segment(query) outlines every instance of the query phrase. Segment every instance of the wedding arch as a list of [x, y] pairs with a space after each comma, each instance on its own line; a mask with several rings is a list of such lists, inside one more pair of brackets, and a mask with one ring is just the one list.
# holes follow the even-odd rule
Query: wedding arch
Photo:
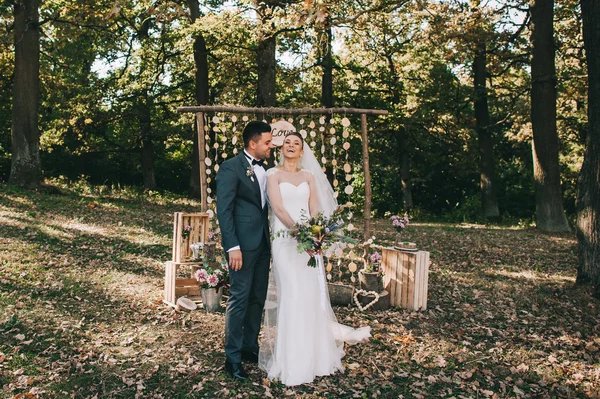
[[[352, 182], [354, 178], [352, 167], [348, 157], [349, 153], [351, 135], [357, 134], [346, 115], [360, 115], [360, 137], [362, 145], [362, 162], [365, 190], [363, 235], [366, 240], [371, 237], [371, 222], [370, 217], [372, 201], [371, 179], [369, 164], [369, 151], [367, 115], [379, 116], [388, 114], [388, 110], [349, 108], [297, 108], [293, 109], [272, 107], [250, 107], [217, 105], [179, 106], [177, 112], [195, 114], [199, 160], [201, 203], [201, 211], [211, 213], [209, 206], [214, 200], [209, 184], [218, 170], [219, 162], [237, 154], [238, 150], [236, 145], [241, 139], [241, 134], [246, 121], [250, 120], [249, 115], [253, 115], [255, 120], [259, 117], [269, 123], [288, 117], [287, 122], [291, 122], [307, 141], [324, 167], [329, 167], [332, 173], [334, 190], [337, 194], [342, 187], [344, 192], [349, 195], [353, 192]], [[213, 134], [209, 134], [212, 128]]]

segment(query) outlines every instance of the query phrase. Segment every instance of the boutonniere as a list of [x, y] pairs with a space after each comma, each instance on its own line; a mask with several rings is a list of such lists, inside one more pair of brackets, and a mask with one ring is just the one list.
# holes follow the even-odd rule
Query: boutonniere
[[253, 183], [254, 181], [254, 171], [252, 166], [249, 166], [246, 171], [246, 176], [250, 178]]

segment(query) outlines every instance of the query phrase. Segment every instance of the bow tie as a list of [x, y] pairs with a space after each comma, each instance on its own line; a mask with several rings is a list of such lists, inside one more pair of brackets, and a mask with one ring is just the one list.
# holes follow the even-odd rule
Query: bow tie
[[264, 167], [264, 160], [259, 160], [253, 159], [252, 161], [252, 165], [258, 165], [262, 167]]

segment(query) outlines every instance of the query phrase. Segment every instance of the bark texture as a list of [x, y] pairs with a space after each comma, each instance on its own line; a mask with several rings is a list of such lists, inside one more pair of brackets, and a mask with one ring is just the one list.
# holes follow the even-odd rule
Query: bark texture
[[596, 0], [581, 0], [583, 27], [583, 33], [588, 69], [588, 132], [586, 140], [586, 149], [581, 174], [578, 201], [577, 232], [579, 244], [579, 260], [577, 278], [577, 284], [590, 283], [595, 287], [595, 295], [600, 298], [600, 3]]
[[153, 147], [152, 136], [151, 113], [151, 100], [147, 95], [142, 98], [140, 106], [140, 112], [139, 119], [141, 135], [142, 159], [142, 168], [144, 188], [151, 189], [156, 189], [156, 183], [153, 165]]
[[[209, 82], [208, 59], [208, 50], [206, 46], [205, 38], [200, 33], [194, 38], [193, 49], [195, 68], [195, 97], [196, 105], [205, 105], [209, 103]], [[189, 186], [189, 195], [196, 198], [201, 198], [199, 166], [199, 160], [198, 141], [197, 134], [193, 132], [193, 148], [191, 164], [191, 170]], [[199, 3], [198, 0], [187, 0], [188, 7], [190, 12], [190, 19], [193, 24], [201, 16]]]
[[256, 100], [256, 106], [263, 107], [275, 106], [276, 102], [276, 36], [269, 36], [260, 40], [257, 50], [257, 68], [258, 78]]
[[533, 154], [536, 209], [536, 225], [540, 230], [558, 232], [570, 230], [563, 206], [560, 182], [558, 147], [558, 137], [556, 123], [556, 96], [555, 51], [553, 35], [554, 0], [530, 0], [531, 22], [531, 45], [532, 49], [531, 70], [532, 79], [531, 98], [531, 117], [533, 132], [533, 141], [532, 146]]
[[474, 108], [479, 151], [480, 187], [484, 216], [490, 220], [496, 220], [500, 216], [497, 199], [497, 195], [495, 169], [495, 160], [493, 150], [493, 146], [492, 133], [490, 127], [490, 120], [486, 82], [487, 69], [486, 44], [482, 40], [477, 46], [476, 53], [473, 64], [474, 90]]
[[11, 141], [11, 169], [9, 182], [20, 186], [34, 188], [40, 185], [42, 177], [41, 165], [39, 151], [39, 137], [38, 112], [40, 89], [39, 69], [40, 64], [39, 0], [22, 0], [14, 3], [14, 33], [15, 57]]

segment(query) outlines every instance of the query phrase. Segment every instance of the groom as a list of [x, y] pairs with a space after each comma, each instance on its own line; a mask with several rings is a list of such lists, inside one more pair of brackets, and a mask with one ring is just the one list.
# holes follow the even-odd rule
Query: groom
[[230, 273], [230, 290], [225, 319], [225, 352], [226, 356], [225, 369], [233, 379], [244, 381], [249, 378], [242, 365], [242, 360], [252, 363], [258, 363], [258, 338], [267, 290], [270, 261], [270, 244], [268, 214], [266, 199], [266, 172], [262, 162], [269, 158], [273, 145], [270, 125], [260, 121], [253, 121], [248, 123], [243, 132], [245, 151], [221, 165], [216, 178], [217, 188], [217, 215], [222, 236], [222, 245], [227, 254]]

